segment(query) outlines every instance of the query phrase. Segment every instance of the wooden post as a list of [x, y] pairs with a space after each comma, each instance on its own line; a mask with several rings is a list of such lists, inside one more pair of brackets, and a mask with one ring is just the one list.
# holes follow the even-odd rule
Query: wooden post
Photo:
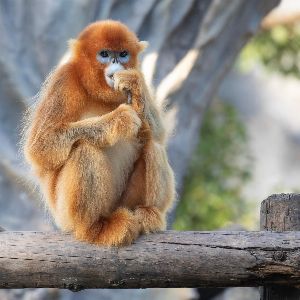
[[[277, 194], [269, 197], [261, 203], [260, 224], [260, 229], [268, 231], [300, 231], [300, 194]], [[266, 286], [260, 287], [260, 292], [261, 300], [300, 300], [300, 289], [292, 287], [285, 287], [277, 285], [275, 286]], [[286, 256], [284, 252], [280, 254], [276, 253], [274, 259], [280, 261], [284, 261]]]

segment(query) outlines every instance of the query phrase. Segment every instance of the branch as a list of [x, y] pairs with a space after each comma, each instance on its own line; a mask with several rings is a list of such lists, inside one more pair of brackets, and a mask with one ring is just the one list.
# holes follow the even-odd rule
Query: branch
[[144, 236], [131, 246], [122, 248], [108, 248], [82, 243], [74, 240], [70, 235], [52, 232], [0, 232], [0, 288], [19, 288], [48, 287], [67, 288], [75, 291], [87, 288], [141, 288], [164, 287], [189, 287], [254, 286], [276, 284], [291, 286], [299, 286], [300, 274], [299, 256], [300, 252], [300, 232], [191, 232], [183, 232], [168, 231]]

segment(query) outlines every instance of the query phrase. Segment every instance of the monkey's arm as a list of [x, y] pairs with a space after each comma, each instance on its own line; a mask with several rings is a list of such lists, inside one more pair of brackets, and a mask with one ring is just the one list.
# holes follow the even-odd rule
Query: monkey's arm
[[111, 146], [118, 142], [121, 139], [129, 139], [136, 135], [141, 125], [141, 121], [134, 110], [130, 106], [126, 104], [122, 104], [117, 108], [113, 111], [109, 113], [102, 116], [90, 118], [76, 122], [72, 122], [68, 124], [66, 134], [69, 138], [71, 143], [82, 139], [86, 140], [99, 147], [106, 147]]
[[141, 118], [147, 122], [149, 126], [144, 124], [144, 127], [150, 127], [151, 133], [152, 138], [159, 143], [164, 144], [166, 139], [166, 132], [162, 120], [162, 113], [154, 101], [150, 91], [145, 82], [144, 76], [139, 70], [133, 69], [127, 69], [129, 70], [118, 71], [114, 76], [115, 83], [114, 86], [115, 89], [125, 93], [130, 93], [133, 107]]
[[106, 147], [114, 145], [118, 140], [130, 138], [136, 135], [141, 125], [141, 121], [134, 110], [129, 106], [124, 104], [119, 106], [116, 110], [103, 116], [95, 117], [75, 122], [68, 122], [52, 125], [43, 126], [39, 125], [33, 126], [30, 131], [25, 146], [25, 152], [27, 159], [39, 167], [50, 170], [56, 169], [63, 165], [67, 159], [72, 148], [77, 142], [86, 141], [98, 147]]

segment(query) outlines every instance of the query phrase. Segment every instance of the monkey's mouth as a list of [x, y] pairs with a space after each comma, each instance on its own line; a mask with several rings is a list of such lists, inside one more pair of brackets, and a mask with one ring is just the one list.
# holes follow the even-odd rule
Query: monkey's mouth
[[114, 88], [114, 74], [119, 71], [124, 70], [123, 64], [111, 62], [108, 67], [106, 67], [104, 72], [106, 81], [109, 87]]

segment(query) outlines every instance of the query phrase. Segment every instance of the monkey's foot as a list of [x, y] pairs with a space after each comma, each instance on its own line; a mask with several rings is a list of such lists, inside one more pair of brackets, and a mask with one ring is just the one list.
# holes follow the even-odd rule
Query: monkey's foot
[[148, 207], [138, 207], [134, 212], [135, 215], [142, 228], [142, 233], [146, 233], [155, 232], [166, 229], [165, 219], [163, 215], [159, 210], [158, 208], [151, 206]]
[[95, 244], [111, 246], [123, 246], [131, 244], [140, 234], [140, 226], [133, 214], [133, 213], [128, 210], [124, 208], [118, 208], [110, 217], [107, 221], [103, 223], [101, 230], [95, 240], [93, 241]]

